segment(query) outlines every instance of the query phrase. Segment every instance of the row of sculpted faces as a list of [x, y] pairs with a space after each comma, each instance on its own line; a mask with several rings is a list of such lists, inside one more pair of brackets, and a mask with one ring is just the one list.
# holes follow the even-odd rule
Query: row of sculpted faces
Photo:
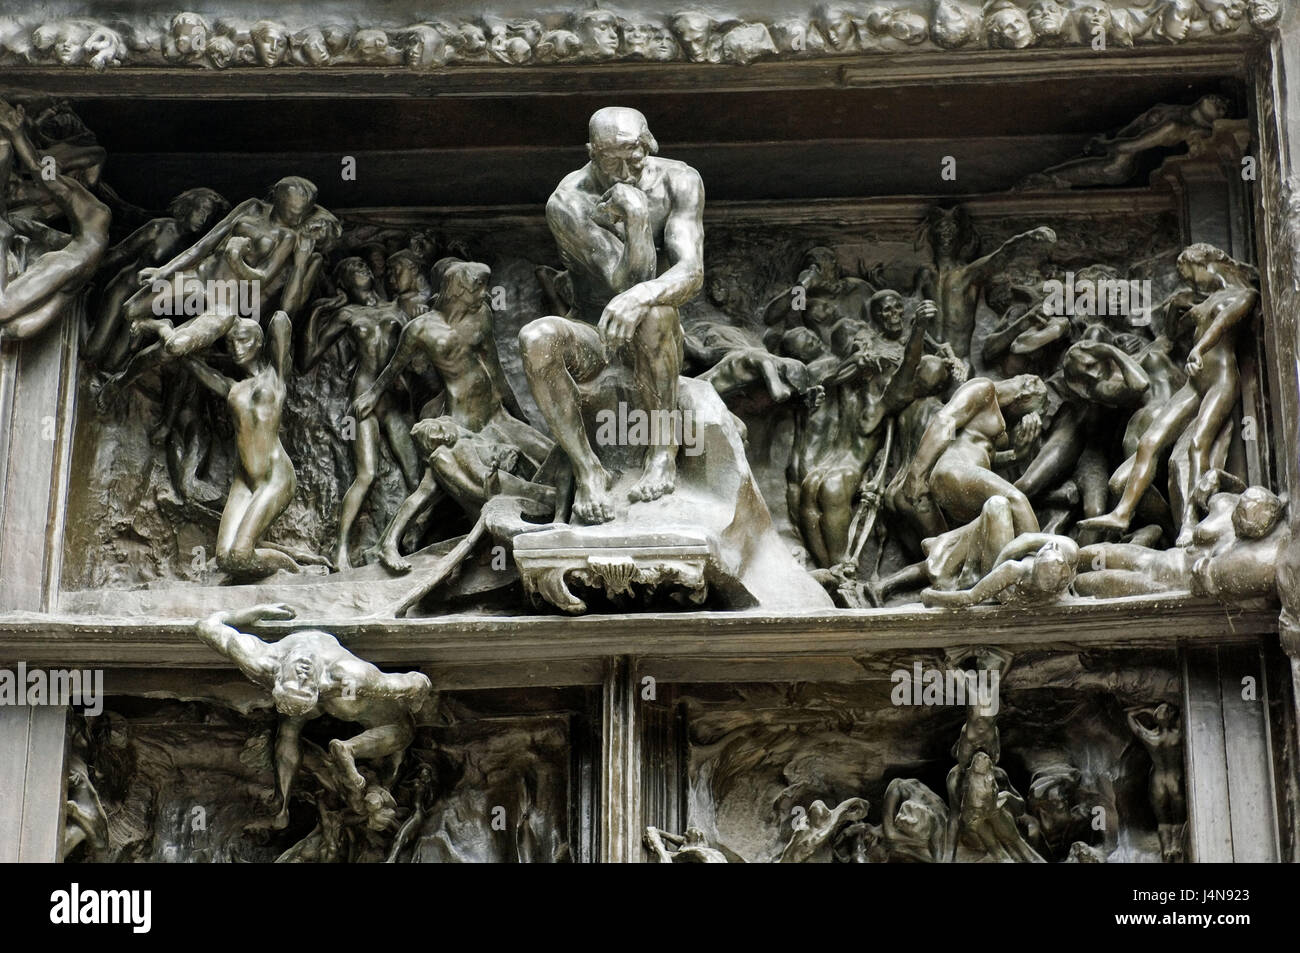
[[507, 20], [488, 15], [472, 20], [423, 22], [401, 27], [344, 23], [287, 24], [277, 20], [242, 21], [185, 11], [157, 24], [70, 18], [34, 22], [10, 17], [0, 18], [0, 54], [12, 61], [103, 69], [120, 65], [188, 65], [215, 68], [292, 65], [314, 67], [337, 64], [433, 69], [452, 63], [549, 63], [623, 60], [744, 64], [763, 57], [848, 54], [929, 44], [944, 49], [975, 47], [1018, 49], [1034, 46], [1128, 47], [1136, 42], [1169, 43], [1271, 26], [1280, 14], [1279, 0], [1163, 0], [1147, 5], [1110, 4], [1102, 0], [997, 0], [983, 7], [954, 0], [929, 3], [823, 5], [806, 16], [760, 22], [691, 11], [650, 19], [627, 18], [603, 11], [586, 11], [537, 19]]

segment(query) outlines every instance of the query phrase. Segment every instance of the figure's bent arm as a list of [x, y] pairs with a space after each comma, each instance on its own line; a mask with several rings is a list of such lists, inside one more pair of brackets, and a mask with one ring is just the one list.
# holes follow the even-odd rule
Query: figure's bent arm
[[197, 624], [196, 631], [200, 639], [233, 662], [249, 678], [259, 683], [273, 675], [276, 661], [275, 652], [271, 644], [234, 628], [234, 624], [246, 624], [245, 620], [249, 621], [248, 610], [244, 612], [234, 611], [217, 612]]

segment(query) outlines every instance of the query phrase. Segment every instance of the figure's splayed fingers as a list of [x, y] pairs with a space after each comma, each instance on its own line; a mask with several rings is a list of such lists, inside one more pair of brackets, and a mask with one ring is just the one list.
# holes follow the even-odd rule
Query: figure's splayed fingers
[[674, 492], [676, 480], [676, 447], [665, 450], [658, 450], [648, 456], [642, 476], [629, 491], [628, 497], [631, 502], [648, 502]]
[[582, 523], [593, 524], [611, 521], [615, 514], [613, 500], [610, 493], [614, 477], [602, 467], [589, 477], [575, 474], [575, 494], [572, 512], [575, 518]]

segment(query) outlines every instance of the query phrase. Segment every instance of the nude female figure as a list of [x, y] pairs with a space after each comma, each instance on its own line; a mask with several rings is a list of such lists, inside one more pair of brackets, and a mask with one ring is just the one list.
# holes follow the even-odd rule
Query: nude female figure
[[[1189, 379], [1158, 412], [1140, 439], [1136, 453], [1117, 470], [1111, 481], [1112, 491], [1122, 488], [1118, 502], [1110, 513], [1081, 521], [1079, 527], [1122, 533], [1128, 526], [1143, 495], [1155, 479], [1162, 453], [1174, 444], [1185, 430], [1189, 430], [1190, 444], [1186, 483], [1193, 488], [1211, 465], [1213, 447], [1238, 398], [1240, 376], [1235, 353], [1238, 326], [1253, 311], [1258, 299], [1252, 268], [1234, 260], [1216, 247], [1201, 242], [1188, 247], [1178, 256], [1178, 271], [1204, 297], [1184, 315], [1195, 323], [1195, 339], [1185, 364]], [[1189, 493], [1180, 516], [1180, 545], [1188, 541], [1195, 518]]]
[[42, 174], [41, 162], [26, 131], [24, 110], [0, 101], [0, 195], [7, 184], [15, 156], [68, 218], [73, 233], [62, 246], [46, 251], [15, 275], [8, 271], [17, 233], [0, 205], [0, 338], [24, 339], [36, 335], [65, 312], [92, 276], [107, 247], [111, 211], [78, 182], [62, 173], [47, 181]]
[[[144, 268], [138, 273], [143, 286], [124, 306], [123, 314], [134, 334], [153, 330], [160, 340], [132, 357], [124, 370], [108, 380], [100, 396], [101, 405], [152, 367], [201, 353], [230, 331], [239, 318], [239, 295], [227, 293], [241, 282], [254, 282], [260, 306], [281, 288], [281, 310], [296, 313], [310, 289], [303, 279], [308, 276], [319, 229], [308, 229], [315, 207], [316, 187], [304, 178], [289, 176], [273, 185], [268, 202], [252, 198], [240, 204], [196, 243], [161, 267]], [[154, 308], [160, 303], [159, 296], [171, 293], [166, 284], [179, 274], [187, 295], [191, 287], [201, 290], [202, 312], [175, 328], [171, 320], [158, 317]]]
[[[371, 387], [395, 351], [400, 334], [407, 323], [407, 315], [395, 301], [375, 304], [350, 304], [334, 310], [322, 330], [319, 319], [325, 307], [314, 308], [303, 335], [304, 359], [303, 370], [311, 369], [345, 334], [353, 347], [356, 361], [350, 391], [354, 400]], [[381, 440], [386, 441], [410, 491], [420, 482], [420, 460], [410, 434], [412, 420], [389, 392], [381, 393], [372, 414], [358, 418], [353, 446], [355, 476], [342, 501], [334, 564], [338, 570], [350, 568], [349, 542], [353, 526], [379, 472]], [[365, 299], [366, 287], [374, 281], [369, 267], [359, 258], [347, 258], [336, 267], [336, 281], [352, 300]]]
[[111, 275], [99, 296], [91, 331], [80, 352], [88, 362], [107, 370], [117, 370], [128, 357], [130, 341], [122, 326], [122, 309], [127, 300], [139, 290], [138, 272], [142, 267], [163, 265], [208, 231], [215, 219], [229, 212], [229, 203], [214, 190], [196, 187], [181, 193], [172, 200], [167, 216], [153, 219], [133, 232], [109, 251], [100, 265], [101, 273]]
[[201, 383], [226, 399], [234, 424], [238, 462], [219, 526], [216, 557], [219, 568], [238, 578], [258, 578], [280, 570], [295, 572], [300, 568], [295, 559], [280, 549], [259, 544], [264, 533], [289, 504], [296, 490], [296, 472], [280, 441], [280, 423], [287, 391], [286, 381], [289, 370], [291, 325], [287, 314], [278, 310], [269, 322], [265, 337], [257, 321], [239, 318], [226, 337], [232, 358], [246, 376], [241, 380], [232, 380], [192, 357], [187, 364]]
[[[995, 383], [983, 377], [967, 381], [932, 419], [906, 472], [899, 496], [936, 537], [947, 528], [939, 510], [963, 524], [977, 519], [990, 497], [1005, 497], [1010, 507], [1015, 534], [1040, 531], [1037, 518], [1025, 494], [993, 471], [994, 450], [1010, 442], [1018, 449], [1030, 446], [1040, 433], [1046, 389], [1041, 379], [1033, 375], [1024, 375]], [[1007, 418], [1017, 420], [1014, 435], [1008, 433]]]

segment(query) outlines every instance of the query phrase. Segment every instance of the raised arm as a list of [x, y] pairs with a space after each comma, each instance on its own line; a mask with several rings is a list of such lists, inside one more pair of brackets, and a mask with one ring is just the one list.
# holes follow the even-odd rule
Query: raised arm
[[992, 382], [985, 378], [976, 378], [961, 386], [946, 405], [936, 413], [927, 428], [908, 468], [909, 476], [915, 479], [924, 479], [955, 437], [958, 430], [971, 421], [981, 409], [989, 406], [990, 401], [996, 402], [996, 391]]
[[267, 343], [272, 363], [282, 381], [286, 381], [291, 372], [292, 334], [292, 323], [284, 310], [277, 310], [267, 324]]
[[229, 394], [233, 381], [216, 371], [204, 362], [195, 358], [186, 358], [185, 363], [187, 367], [201, 384], [224, 398]]
[[294, 611], [285, 604], [261, 604], [248, 609], [217, 612], [196, 624], [196, 633], [201, 640], [232, 661], [248, 678], [263, 685], [274, 676], [278, 663], [278, 654], [272, 645], [252, 635], [240, 631], [237, 627], [271, 619], [286, 620], [294, 617]]
[[1048, 247], [1056, 242], [1055, 232], [1050, 227], [1039, 227], [1013, 236], [1002, 243], [999, 247], [989, 254], [973, 261], [964, 267], [966, 272], [974, 281], [985, 281], [1006, 268], [1015, 254], [1024, 251], [1034, 251], [1038, 257], [1044, 256]]
[[[298, 370], [303, 373], [313, 367], [347, 330], [347, 323], [341, 320], [340, 310], [347, 300], [345, 293], [340, 292], [331, 298], [319, 299], [314, 303], [302, 333], [299, 337]], [[328, 311], [330, 321], [323, 333], [321, 330], [321, 317]]]

